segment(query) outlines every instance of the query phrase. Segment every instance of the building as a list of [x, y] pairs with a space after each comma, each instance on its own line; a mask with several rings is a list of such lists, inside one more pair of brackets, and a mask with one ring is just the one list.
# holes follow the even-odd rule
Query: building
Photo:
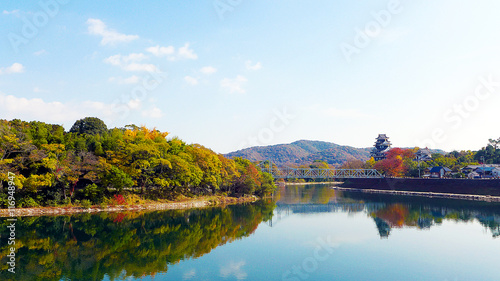
[[478, 174], [479, 174], [480, 178], [498, 178], [500, 175], [500, 168], [499, 168], [495, 166], [488, 166], [482, 167], [482, 166], [478, 168], [473, 171]]
[[421, 161], [428, 161], [432, 160], [432, 155], [428, 148], [424, 148], [426, 149], [420, 149], [416, 152], [415, 156], [415, 160], [420, 162]]
[[461, 168], [461, 172], [465, 174], [468, 178], [499, 178], [500, 176], [500, 165], [498, 164], [483, 164], [481, 165], [469, 165], [463, 168]]
[[446, 167], [436, 166], [438, 167], [433, 167], [430, 171], [430, 177], [433, 178], [442, 178], [447, 177], [451, 174], [452, 170]]
[[374, 147], [371, 152], [371, 156], [373, 157], [375, 161], [386, 159], [386, 154], [390, 149], [391, 144], [388, 137], [384, 134], [379, 134], [374, 145]]

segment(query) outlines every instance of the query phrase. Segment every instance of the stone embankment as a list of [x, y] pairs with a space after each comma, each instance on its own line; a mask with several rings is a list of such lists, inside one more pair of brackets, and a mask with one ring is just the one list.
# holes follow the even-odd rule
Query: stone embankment
[[370, 193], [380, 193], [404, 195], [423, 196], [429, 197], [450, 198], [496, 202], [500, 202], [500, 179], [432, 179], [410, 178], [358, 178], [356, 179], [346, 179], [343, 184], [339, 185], [339, 188], [344, 188], [355, 191], [360, 191]]

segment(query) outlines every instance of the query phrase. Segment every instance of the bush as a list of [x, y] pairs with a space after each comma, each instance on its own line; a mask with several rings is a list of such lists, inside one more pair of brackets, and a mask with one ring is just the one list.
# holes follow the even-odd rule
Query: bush
[[67, 198], [63, 200], [63, 205], [71, 205], [71, 199], [72, 198], [68, 197]]
[[7, 193], [0, 193], [0, 208], [7, 208], [8, 206], [8, 197]]
[[85, 199], [81, 201], [81, 206], [85, 208], [89, 208], [93, 205], [92, 204], [89, 200]]
[[85, 187], [83, 191], [83, 195], [91, 201], [91, 202], [96, 203], [98, 202], [101, 196], [101, 191], [97, 185], [95, 184], [90, 184]]
[[117, 204], [119, 205], [123, 205], [127, 204], [127, 203], [124, 197], [120, 194], [115, 194], [114, 197], [113, 201]]
[[27, 207], [25, 208], [39, 207], [39, 204], [32, 198], [28, 196], [20, 200], [19, 207]]

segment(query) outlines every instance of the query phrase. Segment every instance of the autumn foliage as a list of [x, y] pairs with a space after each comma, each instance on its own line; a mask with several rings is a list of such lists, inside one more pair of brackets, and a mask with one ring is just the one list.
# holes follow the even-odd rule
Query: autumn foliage
[[[174, 199], [179, 196], [213, 195], [220, 194], [239, 196], [252, 195], [263, 196], [272, 192], [275, 188], [272, 176], [261, 171], [256, 164], [241, 158], [229, 159], [199, 144], [188, 144], [176, 137], [167, 139], [168, 133], [142, 126], [128, 125], [123, 128], [108, 129], [104, 122], [96, 118], [85, 118], [77, 121], [70, 132], [65, 132], [63, 127], [36, 121], [26, 122], [17, 119], [10, 121], [0, 120], [0, 189], [7, 187], [8, 173], [13, 173], [18, 196], [17, 207], [57, 206], [83, 202], [94, 204], [106, 203], [110, 200], [119, 205], [127, 203], [122, 194], [130, 193], [139, 194], [145, 199]], [[0, 195], [0, 208], [7, 207], [8, 200], [5, 193]]]
[[387, 158], [379, 161], [374, 164], [374, 168], [378, 170], [383, 172], [386, 176], [395, 177], [400, 177], [404, 176], [407, 171], [408, 167], [404, 165], [405, 161], [403, 160], [412, 159], [416, 156], [415, 155], [414, 150], [410, 149], [394, 148], [387, 152]]

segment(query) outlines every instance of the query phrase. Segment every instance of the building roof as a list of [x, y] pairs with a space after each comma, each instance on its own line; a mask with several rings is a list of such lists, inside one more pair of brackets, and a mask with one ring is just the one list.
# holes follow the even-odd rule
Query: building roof
[[419, 149], [417, 152], [417, 154], [427, 155], [431, 155], [432, 154], [428, 148], [423, 148], [425, 149]]
[[434, 167], [429, 171], [432, 173], [438, 173], [442, 170], [444, 170], [446, 172], [451, 172], [452, 170], [446, 167], [436, 166], [438, 167]]
[[495, 170], [500, 170], [500, 168], [498, 167], [494, 167], [486, 166], [484, 167], [480, 167], [475, 170], [475, 171], [480, 172], [484, 171], [483, 170], [487, 172]]
[[461, 169], [470, 169], [474, 170], [478, 168], [485, 167], [495, 167], [500, 168], [500, 164], [485, 164], [481, 165], [469, 165]]

